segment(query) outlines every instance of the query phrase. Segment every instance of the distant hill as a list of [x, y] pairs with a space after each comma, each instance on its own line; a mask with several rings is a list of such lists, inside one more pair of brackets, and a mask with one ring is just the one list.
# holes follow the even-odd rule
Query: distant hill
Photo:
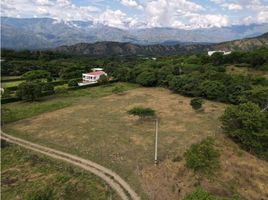
[[187, 44], [165, 45], [140, 45], [128, 43], [108, 42], [99, 42], [91, 44], [87, 43], [79, 43], [74, 45], [66, 46], [61, 46], [54, 49], [54, 51], [63, 53], [80, 55], [99, 56], [119, 56], [142, 55], [152, 55], [156, 56], [163, 55], [171, 55], [193, 53], [197, 53], [204, 52], [210, 50], [219, 50], [232, 51], [237, 50], [246, 51], [262, 47], [268, 47], [268, 32], [262, 35], [254, 38], [250, 38], [238, 40], [216, 44]]
[[168, 55], [183, 54], [191, 52], [195, 53], [205, 51], [203, 50], [208, 49], [208, 46], [203, 45], [199, 44], [191, 45], [176, 45], [172, 46], [168, 45], [164, 46], [165, 45], [140, 45], [128, 43], [110, 42], [98, 42], [93, 44], [85, 43], [81, 43], [69, 46], [61, 46], [54, 49], [54, 51], [69, 54], [83, 55], [96, 56], [126, 56], [137, 55], [135, 56], [142, 55], [150, 55], [155, 56]]
[[79, 43], [93, 43], [103, 41], [108, 41], [128, 43], [143, 45], [163, 44], [168, 45], [199, 43], [215, 43], [257, 36], [262, 34], [268, 31], [268, 23], [264, 24], [239, 25], [227, 27], [188, 30], [171, 28], [155, 28], [133, 29], [122, 29], [111, 27], [101, 24], [95, 24], [91, 21], [60, 21], [49, 18], [17, 18], [1, 17], [1, 44], [3, 48], [24, 49], [39, 49], [54, 48], [63, 45], [73, 45]]
[[249, 38], [238, 40], [227, 42], [221, 43], [214, 45], [213, 44], [213, 49], [221, 50], [225, 50], [232, 51], [239, 50], [248, 51], [253, 50], [257, 48], [264, 47], [268, 47], [268, 32], [260, 36], [253, 38]]

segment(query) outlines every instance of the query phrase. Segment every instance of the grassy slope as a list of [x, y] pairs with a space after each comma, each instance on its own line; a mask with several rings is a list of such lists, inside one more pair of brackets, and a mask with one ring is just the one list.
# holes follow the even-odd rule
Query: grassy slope
[[[142, 168], [153, 165], [153, 139], [154, 123], [150, 121], [143, 122], [127, 114], [127, 110], [135, 106], [142, 106], [151, 107], [155, 109], [160, 118], [159, 157], [162, 160], [172, 158], [183, 153], [191, 144], [199, 141], [209, 135], [213, 135], [219, 132], [219, 126], [218, 117], [224, 109], [225, 105], [220, 103], [214, 103], [207, 101], [205, 104], [205, 111], [200, 113], [196, 113], [189, 104], [190, 98], [180, 96], [162, 88], [139, 88], [128, 92], [124, 95], [116, 95], [104, 96], [103, 93], [110, 88], [106, 87], [93, 91], [88, 90], [88, 95], [81, 97], [74, 102], [72, 106], [53, 112], [46, 113], [35, 117], [9, 124], [4, 127], [6, 132], [40, 143], [91, 159], [114, 170], [127, 180], [142, 196], [142, 192], [138, 176]], [[102, 96], [102, 98], [91, 98]], [[75, 93], [71, 95], [80, 95]]]
[[[54, 199], [61, 199], [70, 200], [74, 199], [89, 200], [101, 200], [107, 199], [110, 194], [109, 189], [100, 179], [92, 175], [70, 165], [53, 160], [41, 155], [37, 154], [15, 145], [8, 144], [6, 147], [2, 147], [1, 152], [2, 159], [1, 166], [1, 198], [6, 200], [13, 199], [27, 199], [35, 193], [44, 191], [48, 188], [53, 189]], [[118, 199], [118, 197], [113, 193], [114, 199]]]

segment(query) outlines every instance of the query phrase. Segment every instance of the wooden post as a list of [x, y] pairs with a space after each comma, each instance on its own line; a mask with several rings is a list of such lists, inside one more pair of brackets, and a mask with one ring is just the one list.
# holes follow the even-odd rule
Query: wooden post
[[157, 153], [158, 147], [158, 119], [156, 119], [155, 122], [155, 149], [154, 162], [156, 166], [158, 163], [158, 154], [157, 156], [158, 151]]

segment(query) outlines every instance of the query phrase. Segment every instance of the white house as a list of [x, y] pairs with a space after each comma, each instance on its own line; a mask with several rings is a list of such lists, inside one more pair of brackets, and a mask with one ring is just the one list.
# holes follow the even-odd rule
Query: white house
[[82, 76], [83, 83], [82, 81], [82, 83], [78, 83], [79, 86], [87, 85], [97, 83], [101, 75], [103, 75], [107, 76], [107, 73], [102, 70], [104, 69], [100, 68], [94, 68], [93, 67], [92, 72], [87, 73], [83, 73]]
[[220, 50], [216, 51], [208, 51], [208, 55], [211, 56], [215, 53], [219, 53], [217, 52], [222, 53], [224, 54], [222, 55], [226, 55], [231, 54], [231, 51], [225, 51]]

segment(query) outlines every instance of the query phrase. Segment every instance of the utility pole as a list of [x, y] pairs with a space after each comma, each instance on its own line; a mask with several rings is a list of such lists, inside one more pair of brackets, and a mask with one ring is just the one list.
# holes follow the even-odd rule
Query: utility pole
[[158, 154], [157, 156], [158, 151], [157, 153], [158, 147], [158, 126], [159, 124], [158, 119], [155, 119], [155, 147], [154, 162], [156, 166], [158, 163]]

